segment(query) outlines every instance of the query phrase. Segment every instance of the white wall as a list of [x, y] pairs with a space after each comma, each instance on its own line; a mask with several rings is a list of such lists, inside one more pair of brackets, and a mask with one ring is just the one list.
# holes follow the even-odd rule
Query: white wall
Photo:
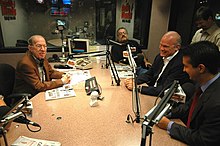
[[148, 48], [147, 55], [148, 59], [152, 62], [155, 57], [159, 52], [159, 46], [160, 40], [164, 33], [167, 32], [168, 28], [169, 19], [170, 11], [171, 0], [152, 0], [152, 7], [150, 24], [149, 35]]
[[131, 21], [129, 22], [131, 23], [123, 22], [122, 23], [121, 14], [121, 8], [122, 4], [127, 0], [117, 0], [116, 9], [116, 30], [120, 27], [125, 27], [128, 31], [128, 35], [129, 39], [134, 39], [133, 36], [134, 21], [135, 9], [135, 0], [128, 0], [126, 1], [130, 4], [133, 4], [132, 17]]
[[0, 18], [2, 30], [4, 42], [4, 44], [6, 47], [11, 46], [15, 46], [17, 39], [22, 39], [27, 40], [28, 35], [27, 37], [28, 26], [26, 18], [27, 18], [27, 14], [26, 13], [21, 6], [19, 1], [16, 1], [15, 7], [16, 11], [16, 19], [14, 20], [4, 20], [4, 16], [3, 18], [2, 14], [0, 10]]

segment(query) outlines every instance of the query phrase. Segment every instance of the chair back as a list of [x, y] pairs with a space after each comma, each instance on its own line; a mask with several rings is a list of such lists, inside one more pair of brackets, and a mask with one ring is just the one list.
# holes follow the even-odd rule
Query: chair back
[[4, 95], [2, 96], [6, 97], [11, 94], [12, 94], [15, 80], [15, 68], [12, 66], [8, 64], [0, 63], [0, 95]]

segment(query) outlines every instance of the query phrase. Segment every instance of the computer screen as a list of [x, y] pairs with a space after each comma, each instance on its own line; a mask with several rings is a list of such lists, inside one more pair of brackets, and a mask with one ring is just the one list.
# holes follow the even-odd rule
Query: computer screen
[[68, 44], [69, 50], [69, 54], [76, 53], [80, 53], [89, 52], [89, 39], [74, 39], [68, 38]]
[[63, 4], [66, 5], [71, 5], [71, 0], [63, 0]]

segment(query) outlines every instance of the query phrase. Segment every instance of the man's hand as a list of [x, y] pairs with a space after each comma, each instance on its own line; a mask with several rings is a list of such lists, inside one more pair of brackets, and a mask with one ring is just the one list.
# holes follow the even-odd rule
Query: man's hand
[[159, 127], [162, 129], [167, 130], [168, 122], [169, 124], [170, 120], [164, 116], [162, 118], [157, 125]]
[[70, 83], [71, 79], [71, 76], [68, 74], [64, 74], [66, 75], [63, 75], [61, 79], [63, 83], [63, 84], [67, 84]]
[[132, 90], [133, 88], [133, 79], [131, 78], [127, 78], [129, 79], [125, 79], [124, 83], [126, 88], [129, 90]]

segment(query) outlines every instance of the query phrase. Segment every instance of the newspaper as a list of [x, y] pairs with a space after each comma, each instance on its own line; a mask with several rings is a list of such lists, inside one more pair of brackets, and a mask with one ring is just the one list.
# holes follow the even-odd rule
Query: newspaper
[[47, 90], [45, 93], [45, 100], [51, 100], [70, 97], [76, 96], [75, 92], [71, 84], [67, 84], [63, 86], [55, 89]]
[[[131, 66], [125, 65], [116, 64], [115, 66], [118, 74], [119, 78], [132, 78], [133, 77], [133, 73], [130, 67]], [[110, 70], [112, 78], [113, 76], [113, 74], [111, 68]]]
[[20, 136], [17, 140], [13, 142], [14, 143], [10, 145], [13, 146], [61, 146], [61, 143], [60, 142], [52, 141], [38, 139], [26, 137], [27, 136]]
[[70, 70], [66, 69], [56, 69], [59, 71], [67, 73], [71, 76], [71, 80], [70, 84], [74, 85], [78, 85], [76, 84], [83, 82], [87, 79], [91, 78], [91, 75], [89, 70], [78, 70], [68, 69]]

